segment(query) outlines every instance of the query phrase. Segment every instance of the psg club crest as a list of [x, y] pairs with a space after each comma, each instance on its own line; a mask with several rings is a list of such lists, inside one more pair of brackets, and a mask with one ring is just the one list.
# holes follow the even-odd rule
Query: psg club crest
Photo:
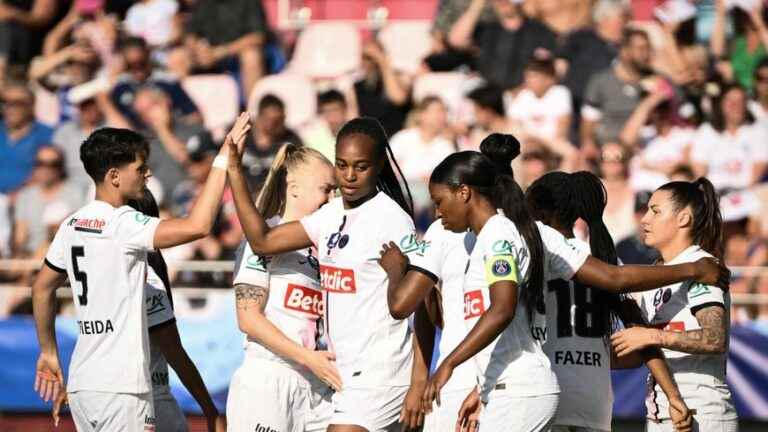
[[511, 267], [509, 263], [505, 260], [501, 259], [497, 259], [494, 263], [492, 269], [493, 274], [498, 277], [506, 276], [511, 273]]

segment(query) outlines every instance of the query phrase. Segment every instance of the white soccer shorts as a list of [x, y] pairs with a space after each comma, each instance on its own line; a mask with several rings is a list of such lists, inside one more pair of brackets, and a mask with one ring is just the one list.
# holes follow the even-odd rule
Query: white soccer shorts
[[464, 400], [474, 388], [467, 388], [467, 389], [444, 391], [440, 393], [441, 405], [433, 404], [433, 411], [425, 416], [423, 432], [436, 432], [453, 431], [458, 419], [458, 413]]
[[[695, 432], [738, 432], [738, 420], [730, 420], [724, 421], [694, 417], [694, 421], [692, 431]], [[668, 419], [658, 423], [650, 420], [646, 421], [646, 432], [674, 432], [674, 428], [671, 420]]]
[[509, 431], [528, 432], [549, 431], [555, 416], [559, 400], [559, 394], [554, 394], [526, 397], [512, 395], [504, 390], [495, 390], [489, 393], [487, 402], [482, 409], [479, 422], [479, 432], [486, 432]]
[[383, 432], [400, 431], [401, 426], [398, 422], [404, 400], [409, 386], [395, 386], [372, 389], [345, 388], [340, 392], [334, 393], [332, 400], [333, 404], [333, 413], [330, 424], [335, 425], [356, 425], [364, 428], [371, 432]]
[[152, 397], [151, 393], [139, 394], [130, 394], [87, 391], [68, 392], [68, 400], [72, 417], [77, 430], [83, 432], [156, 432]]
[[331, 414], [330, 390], [324, 392], [313, 390], [309, 381], [296, 371], [286, 365], [273, 361], [250, 358], [246, 357], [244, 363], [234, 374], [230, 385], [227, 403], [228, 432], [252, 432], [256, 430], [276, 430], [282, 432], [305, 432], [326, 430]]

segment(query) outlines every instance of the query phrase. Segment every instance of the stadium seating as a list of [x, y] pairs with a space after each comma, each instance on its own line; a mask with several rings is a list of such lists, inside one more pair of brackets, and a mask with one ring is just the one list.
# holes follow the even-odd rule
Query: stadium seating
[[226, 127], [232, 123], [232, 119], [237, 117], [239, 107], [238, 98], [238, 85], [231, 76], [222, 74], [211, 74], [209, 75], [194, 75], [186, 78], [181, 82], [182, 86], [198, 107], [203, 117], [205, 127], [212, 132], [215, 138], [220, 139], [224, 136]]
[[288, 67], [289, 72], [301, 74], [314, 79], [335, 78], [357, 69], [360, 63], [361, 51], [361, 44], [359, 31], [354, 25], [341, 22], [323, 22], [310, 24], [307, 28], [302, 31], [298, 38], [291, 62]]
[[311, 81], [306, 77], [296, 73], [286, 72], [280, 74], [268, 76], [260, 80], [254, 88], [248, 100], [248, 110], [255, 113], [260, 99], [267, 94], [272, 94], [279, 97], [286, 105], [286, 122], [289, 127], [298, 128], [313, 118], [316, 113], [316, 91]]
[[379, 38], [390, 58], [394, 68], [408, 73], [412, 73], [416, 72], [423, 59], [429, 53], [431, 46], [430, 32], [431, 24], [429, 21], [402, 21], [392, 22], [386, 25], [379, 33]]

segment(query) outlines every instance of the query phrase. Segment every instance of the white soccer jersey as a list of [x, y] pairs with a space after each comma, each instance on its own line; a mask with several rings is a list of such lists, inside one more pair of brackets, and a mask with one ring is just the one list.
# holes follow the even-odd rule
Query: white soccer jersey
[[[443, 326], [439, 343], [439, 354], [437, 366], [455, 349], [468, 333], [464, 320], [464, 310], [465, 306], [463, 290], [464, 272], [476, 239], [473, 233], [455, 233], [445, 229], [440, 219], [431, 224], [422, 240], [423, 247], [410, 257], [411, 266], [440, 282], [443, 314]], [[477, 385], [476, 368], [472, 361], [467, 361], [455, 369], [450, 379], [442, 391], [470, 389]]]
[[[664, 349], [664, 353], [681, 393], [689, 408], [697, 410], [697, 417], [721, 420], [731, 420], [737, 418], [732, 402], [731, 394], [725, 379], [726, 371], [726, 354], [707, 355], [686, 353]], [[696, 311], [715, 304], [724, 306], [728, 327], [729, 325], [730, 295], [718, 287], [704, 285], [691, 281], [687, 281], [643, 293], [641, 299], [641, 307], [651, 326], [670, 331], [689, 331], [701, 328], [695, 316]], [[649, 374], [648, 395], [646, 401], [649, 419], [656, 420], [669, 418], [668, 410], [669, 404], [665, 395]], [[695, 261], [711, 255], [695, 245], [688, 248], [665, 265], [671, 265]]]
[[[593, 288], [583, 286], [567, 278], [557, 277], [559, 272], [548, 270], [546, 276], [545, 302], [546, 316], [538, 316], [533, 331], [534, 337], [541, 341], [558, 380], [561, 390], [560, 401], [554, 425], [573, 426], [606, 431], [611, 430], [613, 398], [611, 382], [611, 359], [608, 341], [604, 339], [605, 312], [595, 307], [600, 301], [600, 292]], [[585, 255], [589, 254], [590, 246], [579, 239], [560, 239], [547, 235], [550, 239], [544, 243], [550, 245], [556, 242], [565, 242]]]
[[116, 208], [105, 202], [96, 200], [83, 207], [62, 223], [47, 253], [46, 262], [52, 269], [67, 273], [73, 289], [75, 309], [80, 333], [70, 362], [68, 392], [83, 390], [133, 394], [150, 392], [149, 348], [145, 307], [144, 287], [147, 273], [146, 253], [153, 248], [153, 238], [160, 219], [149, 217], [127, 206]]
[[[519, 301], [514, 319], [500, 335], [474, 357], [481, 390], [481, 398], [487, 402], [489, 393], [498, 385], [518, 396], [533, 396], [558, 393], [559, 387], [547, 357], [543, 352], [539, 343], [532, 337], [527, 314], [523, 303]], [[465, 302], [464, 317], [467, 328], [471, 330], [491, 304], [489, 287], [498, 280], [511, 280], [521, 285], [526, 282], [529, 273], [530, 255], [527, 245], [514, 224], [503, 215], [494, 215], [486, 223], [477, 237], [476, 245], [470, 255], [469, 264], [465, 275], [463, 289]]]
[[[269, 288], [269, 296], [264, 311], [264, 316], [294, 342], [314, 351], [316, 344], [318, 321], [324, 312], [323, 299], [320, 289], [318, 263], [312, 248], [286, 253], [271, 257], [264, 257], [254, 254], [247, 242], [243, 242], [238, 250], [235, 269], [234, 284], [242, 283]], [[254, 340], [247, 340], [246, 345], [247, 356], [281, 362], [307, 375], [309, 371], [287, 359], [282, 358]], [[280, 218], [276, 217], [267, 221], [268, 225], [275, 226], [280, 223]]]
[[[150, 330], [154, 327], [175, 322], [175, 318], [170, 297], [164, 283], [151, 266], [147, 267], [147, 279], [145, 287], [145, 303], [147, 318], [147, 325]], [[151, 376], [153, 397], [155, 400], [172, 398], [169, 385], [168, 364], [162, 352], [157, 346], [150, 344], [150, 372]]]
[[388, 277], [378, 262], [381, 245], [392, 241], [399, 245], [404, 254], [411, 255], [422, 245], [416, 240], [413, 221], [390, 197], [381, 192], [362, 205], [352, 209], [344, 209], [341, 197], [334, 199], [301, 221], [306, 232], [317, 248], [320, 267], [320, 279], [325, 301], [325, 326], [330, 348], [336, 355], [336, 364], [345, 388], [378, 388], [384, 386], [409, 386], [412, 360], [411, 331], [406, 320], [396, 320], [390, 315], [387, 302]]

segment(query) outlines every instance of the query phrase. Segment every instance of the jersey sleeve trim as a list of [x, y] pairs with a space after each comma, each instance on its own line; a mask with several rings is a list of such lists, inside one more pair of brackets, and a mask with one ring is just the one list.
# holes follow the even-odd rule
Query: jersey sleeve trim
[[699, 311], [707, 307], [716, 306], [723, 307], [721, 308], [725, 309], [725, 305], [721, 302], [717, 301], [712, 301], [705, 303], [698, 305], [697, 305], [690, 307], [690, 312], [694, 315]]
[[66, 269], [61, 269], [63, 268], [58, 267], [53, 264], [46, 258], [45, 260], [44, 258], [44, 264], [47, 266], [52, 270], [56, 272], [66, 274]]
[[436, 284], [438, 283], [439, 279], [435, 274], [430, 271], [420, 267], [410, 264], [409, 264], [407, 268], [407, 271], [414, 271], [422, 274], [428, 277], [429, 278]]

